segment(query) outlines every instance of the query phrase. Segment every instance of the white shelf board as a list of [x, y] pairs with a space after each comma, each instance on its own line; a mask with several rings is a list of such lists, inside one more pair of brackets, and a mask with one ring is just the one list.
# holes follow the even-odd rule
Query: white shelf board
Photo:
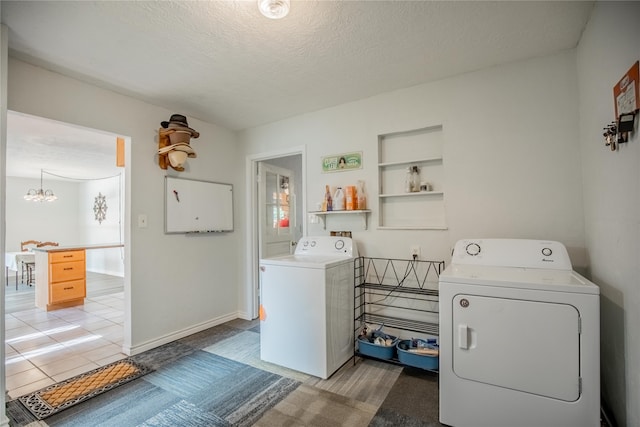
[[362, 214], [369, 213], [372, 211], [368, 210], [338, 210], [334, 211], [311, 211], [307, 213], [318, 215], [324, 215], [343, 214]]
[[367, 221], [367, 214], [371, 212], [370, 210], [340, 210], [336, 211], [310, 211], [307, 213], [319, 216], [322, 220], [323, 224], [323, 229], [327, 230], [326, 229], [326, 216], [336, 215], [353, 214], [357, 214], [362, 215], [363, 221], [363, 229], [367, 230], [368, 226]]
[[433, 157], [429, 158], [417, 159], [405, 161], [400, 161], [380, 163], [377, 165], [380, 167], [398, 166], [405, 165], [421, 163], [434, 162], [443, 160], [443, 157]]
[[448, 230], [448, 226], [436, 225], [431, 226], [378, 226], [377, 229], [380, 230]]
[[377, 197], [383, 198], [396, 197], [406, 197], [425, 196], [442, 195], [445, 193], [442, 191], [422, 191], [418, 192], [404, 193], [385, 194], [381, 194]]

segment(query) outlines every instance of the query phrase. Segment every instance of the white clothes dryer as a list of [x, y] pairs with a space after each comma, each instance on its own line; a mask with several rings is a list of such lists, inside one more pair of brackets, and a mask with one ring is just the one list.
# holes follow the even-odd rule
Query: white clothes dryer
[[440, 423], [457, 427], [595, 427], [600, 425], [599, 287], [574, 271], [565, 247], [560, 242], [513, 239], [470, 239], [457, 241], [452, 256], [452, 262], [439, 277], [440, 308]]
[[333, 236], [303, 237], [297, 244], [295, 254], [260, 260], [261, 281], [260, 298], [260, 352], [262, 360], [326, 379], [352, 357], [354, 352], [353, 318], [354, 314], [354, 260], [358, 255], [357, 247], [351, 238]]

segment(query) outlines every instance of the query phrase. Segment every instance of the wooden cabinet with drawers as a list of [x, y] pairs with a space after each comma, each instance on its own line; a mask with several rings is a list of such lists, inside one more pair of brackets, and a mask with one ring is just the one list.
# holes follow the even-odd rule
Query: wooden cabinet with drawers
[[49, 310], [83, 304], [86, 293], [86, 276], [85, 249], [79, 250], [55, 251], [44, 253], [36, 253], [36, 306]]

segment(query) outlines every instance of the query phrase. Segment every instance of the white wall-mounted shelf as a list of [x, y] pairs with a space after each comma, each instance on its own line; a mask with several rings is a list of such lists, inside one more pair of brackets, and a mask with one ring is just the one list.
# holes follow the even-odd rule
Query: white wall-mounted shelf
[[378, 167], [384, 167], [403, 166], [420, 164], [424, 163], [437, 162], [442, 162], [443, 158], [440, 156], [432, 157], [412, 160], [404, 161], [397, 161], [391, 162], [379, 163]]
[[422, 197], [439, 195], [443, 195], [445, 193], [442, 191], [422, 191], [418, 192], [403, 193], [387, 194], [380, 194], [379, 196], [380, 198], [401, 197], [418, 197], [422, 196]]
[[448, 227], [443, 225], [444, 226], [433, 225], [431, 226], [380, 226], [376, 228], [379, 230], [448, 230]]
[[334, 215], [361, 215], [363, 222], [363, 228], [365, 231], [368, 227], [368, 219], [367, 215], [372, 211], [368, 210], [340, 210], [338, 211], [311, 211], [307, 213], [319, 216], [323, 223], [323, 229], [327, 230], [326, 229], [326, 217]]
[[[444, 194], [445, 186], [443, 125], [435, 125], [418, 129], [388, 133], [378, 135], [378, 177], [379, 181], [378, 208], [378, 230], [447, 230], [445, 214]], [[405, 192], [406, 170], [414, 166], [418, 168], [421, 182], [428, 184], [431, 191]]]

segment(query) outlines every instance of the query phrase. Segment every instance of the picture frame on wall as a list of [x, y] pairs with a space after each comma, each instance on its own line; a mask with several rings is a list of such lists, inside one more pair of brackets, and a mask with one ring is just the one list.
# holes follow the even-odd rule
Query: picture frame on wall
[[347, 170], [362, 169], [362, 152], [352, 152], [350, 153], [345, 153], [326, 156], [322, 157], [322, 173], [349, 171]]

